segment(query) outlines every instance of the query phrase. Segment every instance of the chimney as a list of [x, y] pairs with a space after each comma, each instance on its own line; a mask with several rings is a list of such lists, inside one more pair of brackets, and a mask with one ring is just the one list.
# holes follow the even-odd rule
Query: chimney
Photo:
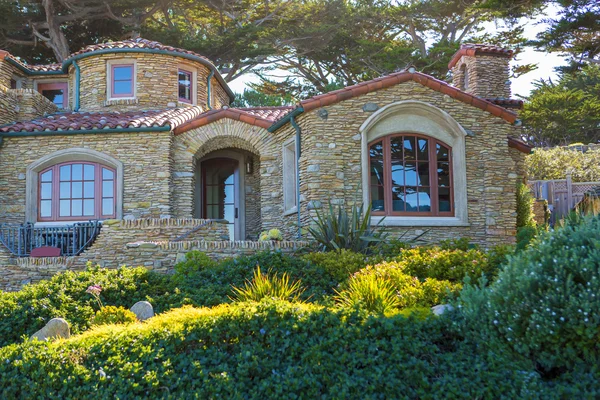
[[455, 53], [448, 66], [452, 73], [454, 86], [470, 94], [487, 99], [509, 99], [511, 94], [509, 75], [509, 63], [513, 55], [513, 51], [508, 49], [492, 45], [484, 44], [463, 44], [457, 52]]

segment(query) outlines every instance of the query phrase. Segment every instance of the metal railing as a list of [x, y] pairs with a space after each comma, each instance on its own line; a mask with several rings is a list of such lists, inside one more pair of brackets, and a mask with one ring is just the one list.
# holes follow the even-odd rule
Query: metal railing
[[18, 225], [19, 224], [0, 224], [0, 242], [14, 255], [18, 257], [28, 257], [33, 249], [46, 246], [60, 248], [62, 256], [73, 256], [78, 255], [89, 247], [93, 242], [99, 233], [101, 226], [99, 221], [90, 221], [83, 223], [75, 223], [71, 225], [61, 226], [53, 226], [37, 227], [30, 223]]

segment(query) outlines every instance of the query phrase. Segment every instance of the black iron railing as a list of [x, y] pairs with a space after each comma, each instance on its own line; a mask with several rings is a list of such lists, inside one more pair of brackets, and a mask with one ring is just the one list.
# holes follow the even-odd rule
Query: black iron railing
[[83, 223], [76, 223], [66, 226], [51, 226], [37, 227], [30, 223], [18, 225], [16, 224], [0, 224], [0, 242], [14, 255], [20, 257], [28, 257], [33, 249], [46, 246], [60, 248], [62, 256], [73, 256], [78, 255], [89, 247], [93, 242], [100, 231], [101, 224], [97, 221], [92, 221]]

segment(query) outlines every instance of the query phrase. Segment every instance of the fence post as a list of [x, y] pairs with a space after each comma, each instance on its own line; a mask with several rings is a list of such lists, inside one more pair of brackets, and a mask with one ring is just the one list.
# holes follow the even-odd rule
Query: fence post
[[572, 177], [571, 172], [567, 172], [566, 176], [567, 194], [567, 204], [568, 208], [567, 213], [571, 211], [573, 208], [573, 202], [572, 181]]

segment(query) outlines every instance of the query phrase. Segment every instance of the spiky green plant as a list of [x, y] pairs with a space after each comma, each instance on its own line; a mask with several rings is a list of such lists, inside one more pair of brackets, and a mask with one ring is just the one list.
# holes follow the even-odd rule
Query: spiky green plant
[[384, 278], [376, 276], [375, 274], [367, 274], [365, 275], [355, 275], [348, 283], [347, 288], [341, 291], [336, 291], [335, 300], [339, 305], [352, 307], [357, 306], [362, 307], [371, 312], [382, 314], [389, 312], [397, 308], [400, 304], [396, 291], [392, 282]]
[[371, 208], [370, 204], [365, 210], [363, 203], [359, 206], [353, 205], [350, 212], [345, 208], [341, 206], [334, 207], [329, 201], [328, 212], [322, 213], [317, 210], [316, 217], [313, 221], [313, 225], [308, 227], [308, 232], [324, 251], [329, 251], [343, 249], [348, 249], [357, 252], [366, 253], [374, 250], [384, 242], [387, 234], [381, 220], [375, 225], [371, 226]]
[[271, 298], [283, 300], [287, 300], [293, 302], [298, 302], [304, 290], [301, 286], [301, 280], [290, 281], [288, 274], [284, 273], [280, 276], [275, 274], [270, 276], [261, 272], [259, 265], [254, 272], [253, 279], [250, 281], [247, 280], [244, 286], [239, 288], [232, 285], [233, 295], [228, 297], [233, 301], [259, 301], [265, 298]]

